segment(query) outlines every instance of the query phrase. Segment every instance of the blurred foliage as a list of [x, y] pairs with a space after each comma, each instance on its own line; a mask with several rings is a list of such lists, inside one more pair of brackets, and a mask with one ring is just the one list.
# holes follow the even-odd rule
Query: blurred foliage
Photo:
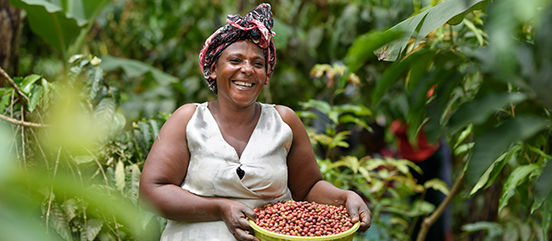
[[[237, 13], [243, 16], [256, 5], [264, 1], [231, 0], [227, 1], [181, 1], [113, 0], [108, 2], [92, 27], [83, 44], [80, 53], [86, 54], [90, 53], [103, 59], [114, 57], [140, 61], [178, 79], [172, 83], [161, 81], [149, 74], [134, 75], [121, 68], [122, 71], [111, 71], [107, 73], [112, 85], [120, 90], [122, 109], [129, 120], [136, 120], [142, 117], [155, 116], [157, 112], [171, 112], [184, 103], [201, 102], [215, 98], [203, 79], [198, 67], [198, 54], [205, 40], [218, 28], [225, 24], [226, 15]], [[373, 30], [383, 30], [412, 14], [412, 3], [408, 1], [392, 0], [320, 1], [280, 0], [271, 2], [275, 20], [274, 30], [277, 34], [274, 38], [277, 50], [278, 61], [272, 81], [261, 94], [260, 101], [282, 104], [298, 109], [299, 102], [327, 95], [324, 82], [317, 81], [313, 82], [309, 77], [309, 70], [317, 63], [329, 63], [335, 59], [342, 59], [357, 35]], [[54, 79], [59, 71], [59, 61], [51, 58], [51, 52], [42, 50], [49, 47], [38, 41], [32, 32], [24, 31], [25, 35], [21, 38], [32, 46], [42, 45], [42, 48], [25, 50], [22, 56], [21, 76], [37, 73], [44, 74], [47, 79]], [[370, 71], [359, 74], [360, 79], [364, 82], [373, 80], [387, 64], [378, 63], [370, 67]], [[362, 92], [369, 91], [372, 82], [368, 82]], [[371, 60], [375, 61], [375, 57], [369, 54]]]
[[[469, 13], [464, 12], [453, 22], [440, 26], [434, 32], [422, 31], [445, 19], [433, 19], [429, 17], [432, 13], [442, 13], [441, 4], [424, 11], [425, 21], [418, 22], [413, 19], [409, 28], [422, 34], [403, 42], [404, 46], [398, 49], [384, 48], [378, 54], [383, 56], [396, 55], [405, 56], [386, 70], [376, 84], [372, 100], [388, 119], [400, 119], [409, 124], [407, 133], [413, 144], [419, 133], [423, 131], [432, 143], [445, 139], [452, 148], [463, 171], [456, 176], [465, 176], [470, 197], [496, 183], [501, 186], [502, 194], [498, 202], [499, 217], [495, 217], [496, 222], [480, 222], [463, 226], [464, 231], [486, 230], [488, 240], [509, 235], [548, 240], [550, 224], [552, 174], [550, 170], [550, 114], [552, 87], [550, 67], [552, 52], [550, 47], [551, 31], [548, 25], [552, 20], [552, 6], [550, 1], [502, 1], [498, 2], [470, 1], [476, 5], [465, 5]], [[518, 223], [523, 224], [523, 234], [507, 228]], [[505, 180], [498, 178], [502, 170], [507, 172]], [[527, 225], [540, 227], [540, 229], [526, 229]], [[513, 197], [517, 197], [516, 202], [508, 203]], [[520, 218], [509, 220], [512, 216]]]
[[[459, 205], [495, 183], [502, 186], [497, 222], [464, 223], [464, 217], [455, 217], [462, 227], [454, 232], [458, 238], [466, 238], [471, 232], [484, 231], [489, 239], [512, 237], [524, 240], [549, 240], [552, 205], [552, 174], [550, 134], [552, 33], [548, 25], [552, 20], [550, 0], [515, 1], [401, 0], [276, 0], [270, 1], [274, 15], [278, 61], [272, 80], [262, 93], [258, 101], [288, 105], [303, 117], [325, 177], [338, 186], [357, 190], [371, 200], [375, 225], [385, 230], [376, 240], [408, 239], [410, 221], [433, 211], [424, 204], [405, 202], [405, 197], [432, 188], [447, 192], [446, 185], [436, 180], [423, 187], [415, 183], [404, 167], [416, 168], [404, 160], [368, 158], [363, 150], [342, 151], [353, 145], [350, 135], [375, 121], [387, 123], [399, 118], [409, 125], [408, 134], [412, 141], [423, 130], [431, 141], [445, 140], [453, 150], [458, 168], [454, 176], [465, 174], [467, 181]], [[64, 0], [10, 0], [13, 5], [26, 10], [27, 25], [22, 28], [20, 73], [16, 73], [11, 83], [0, 89], [1, 118], [11, 123], [0, 122], [0, 156], [8, 157], [0, 160], [0, 225], [1, 240], [156, 240], [164, 227], [165, 220], [138, 207], [137, 188], [141, 167], [160, 128], [171, 112], [184, 103], [209, 101], [215, 98], [204, 82], [196, 59], [205, 39], [225, 22], [226, 15], [237, 13], [242, 15], [262, 1], [229, 0], [195, 1], [104, 0], [100, 1]], [[378, 61], [374, 50], [381, 59], [396, 57], [396, 63]], [[424, 212], [405, 212], [413, 207]]]
[[64, 81], [50, 82], [37, 74], [13, 79], [14, 86], [1, 88], [2, 99], [8, 99], [7, 103], [2, 105], [3, 119], [13, 123], [11, 130], [2, 126], [1, 138], [6, 140], [0, 150], [3, 157], [0, 164], [5, 173], [0, 181], [0, 189], [3, 194], [0, 200], [0, 219], [2, 234], [1, 240], [45, 240], [47, 236], [54, 240], [157, 240], [166, 221], [140, 207], [138, 200], [138, 191], [141, 167], [161, 126], [169, 115], [160, 115], [155, 118], [134, 122], [131, 128], [125, 130], [126, 120], [119, 107], [119, 91], [104, 78], [104, 70], [99, 67], [100, 59], [92, 56], [77, 55], [70, 59], [69, 73]]

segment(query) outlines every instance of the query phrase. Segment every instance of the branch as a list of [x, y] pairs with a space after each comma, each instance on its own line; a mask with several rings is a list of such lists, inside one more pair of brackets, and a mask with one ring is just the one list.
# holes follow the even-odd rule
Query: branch
[[456, 180], [449, 194], [432, 214], [428, 217], [424, 218], [424, 219], [421, 225], [421, 228], [418, 234], [416, 241], [424, 241], [426, 237], [430, 227], [434, 224], [443, 213], [448, 205], [451, 203], [455, 195], [459, 192], [461, 184], [463, 183], [464, 177], [464, 173], [462, 173], [460, 177]]
[[2, 119], [12, 123], [15, 124], [27, 127], [48, 127], [48, 125], [41, 124], [37, 123], [28, 122], [15, 119], [4, 115], [0, 114], [0, 119]]
[[7, 79], [11, 86], [15, 89], [18, 94], [24, 98], [26, 102], [30, 102], [29, 101], [28, 95], [27, 97], [19, 88], [7, 73], [0, 67], [0, 73]]

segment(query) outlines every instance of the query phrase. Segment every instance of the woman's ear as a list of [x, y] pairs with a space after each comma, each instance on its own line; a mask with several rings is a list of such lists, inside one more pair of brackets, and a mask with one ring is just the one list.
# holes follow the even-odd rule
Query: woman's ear
[[217, 64], [216, 63], [212, 65], [210, 71], [209, 77], [212, 79], [216, 79], [216, 66]]

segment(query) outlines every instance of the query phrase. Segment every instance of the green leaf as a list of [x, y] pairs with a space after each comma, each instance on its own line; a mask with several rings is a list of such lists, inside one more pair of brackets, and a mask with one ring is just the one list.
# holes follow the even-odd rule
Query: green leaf
[[126, 184], [125, 181], [125, 168], [123, 162], [119, 161], [118, 160], [115, 170], [115, 184], [118, 190], [123, 193]]
[[446, 23], [454, 17], [467, 11], [474, 5], [484, 1], [485, 0], [447, 0], [415, 16], [405, 20], [389, 29], [388, 31], [401, 31], [406, 33], [405, 37], [385, 45], [374, 52], [380, 60], [391, 61], [396, 61], [403, 50], [405, 50], [408, 43], [411, 37], [415, 37], [416, 40], [413, 44], [414, 49], [421, 40], [431, 32]]
[[126, 187], [128, 188], [127, 195], [131, 200], [132, 201], [137, 204], [138, 202], [139, 187], [140, 179], [140, 174], [141, 176], [140, 170], [137, 164], [133, 164], [131, 165], [126, 167], [127, 179], [128, 181]]
[[[100, 123], [113, 123], [113, 121], [115, 114], [116, 105], [115, 101], [111, 98], [107, 97], [109, 98], [103, 98], [96, 107], [95, 114], [96, 116], [96, 120]], [[103, 128], [107, 128], [105, 127], [111, 128], [111, 126], [101, 126]]]
[[464, 231], [469, 232], [475, 232], [484, 230], [488, 231], [488, 237], [491, 238], [499, 237], [503, 232], [501, 225], [492, 222], [480, 221], [481, 222], [472, 223], [463, 225], [461, 229]]
[[499, 175], [505, 165], [513, 161], [517, 158], [518, 154], [522, 149], [522, 145], [517, 145], [513, 147], [506, 153], [506, 157], [499, 161], [494, 163], [494, 168], [493, 168], [486, 186], [485, 187], [486, 190], [494, 181]]
[[143, 140], [143, 144], [145, 148], [149, 150], [151, 148], [152, 138], [151, 126], [148, 123], [140, 121], [138, 124], [138, 127], [140, 131], [142, 134]]
[[482, 98], [466, 103], [458, 108], [456, 112], [451, 116], [448, 122], [448, 130], [453, 133], [457, 131], [461, 128], [469, 124], [477, 125], [484, 122], [493, 114], [502, 109], [507, 105], [512, 103], [516, 104], [524, 100], [528, 97], [522, 93], [499, 93], [497, 94], [485, 94]]
[[552, 193], [551, 191], [546, 199], [542, 213], [543, 217], [542, 218], [541, 228], [544, 238], [543, 240], [548, 240], [548, 231], [550, 228], [552, 217]]
[[33, 89], [34, 85], [35, 82], [41, 79], [41, 77], [40, 75], [32, 74], [33, 75], [26, 76], [20, 86], [21, 91], [26, 94], [30, 94], [31, 90]]
[[459, 24], [463, 21], [465, 16], [469, 13], [475, 10], [480, 10], [484, 8], [486, 2], [482, 1], [484, 2], [480, 2], [472, 6], [467, 10], [457, 15], [450, 19], [447, 23], [451, 25], [455, 25]]
[[11, 94], [5, 94], [0, 100], [0, 112], [3, 113], [5, 108], [8, 106], [11, 100]]
[[97, 219], [89, 219], [91, 220], [87, 220], [86, 224], [84, 225], [84, 229], [81, 234], [81, 240], [91, 241], [95, 240], [101, 230], [103, 226], [103, 220]]
[[327, 115], [331, 112], [331, 108], [329, 104], [327, 102], [319, 100], [310, 99], [306, 102], [301, 102], [299, 103], [302, 108], [305, 109], [315, 108], [316, 109]]
[[501, 197], [499, 201], [499, 211], [508, 204], [509, 199], [515, 194], [515, 189], [523, 182], [524, 182], [529, 175], [530, 174], [540, 168], [540, 166], [536, 164], [528, 164], [530, 165], [525, 165], [517, 167], [509, 176], [504, 185]]
[[532, 208], [531, 213], [533, 212], [541, 206], [543, 202], [552, 192], [552, 161], [550, 160], [549, 160], [544, 168], [542, 173], [538, 178], [535, 183], [535, 201]]
[[[54, 201], [54, 202], [51, 203], [49, 213], [50, 211], [49, 220], [50, 225], [63, 239], [68, 240], [72, 240], [71, 237], [71, 232], [69, 228], [69, 224], [68, 221], [58, 203]], [[43, 214], [46, 215], [47, 210], [43, 210]]]
[[341, 105], [336, 105], [334, 106], [334, 110], [342, 114], [347, 113], [353, 113], [354, 115], [361, 116], [372, 116], [373, 114], [371, 110], [365, 106], [363, 105], [347, 104], [343, 104]]
[[473, 151], [467, 165], [466, 176], [466, 180], [469, 185], [473, 185], [479, 180], [482, 175], [495, 160], [507, 150], [511, 143], [522, 141], [532, 136], [541, 130], [546, 127], [546, 122], [543, 118], [530, 116], [518, 116], [517, 118], [508, 120], [494, 129], [488, 131], [476, 139]]
[[[507, 159], [504, 157], [506, 157], [508, 153], [505, 153], [498, 158], [492, 164], [485, 172], [478, 181], [472, 189], [469, 195], [470, 198], [479, 190], [485, 186], [489, 186], [492, 181], [488, 181], [491, 174], [495, 170], [495, 166], [499, 163], [506, 163], [503, 161]], [[485, 184], [490, 183], [487, 185]], [[500, 169], [502, 168], [501, 166]]]
[[66, 200], [62, 205], [62, 210], [63, 208], [66, 218], [67, 216], [67, 221], [70, 221], [77, 216], [76, 212], [79, 208], [78, 204], [77, 203], [73, 198]]
[[435, 178], [430, 180], [429, 180], [424, 183], [424, 188], [428, 189], [431, 188], [435, 190], [437, 190], [448, 196], [450, 192], [450, 191], [446, 183], [439, 179]]
[[378, 103], [379, 101], [390, 87], [399, 80], [401, 76], [411, 69], [409, 68], [420, 59], [424, 59], [431, 56], [434, 56], [434, 52], [428, 49], [422, 49], [399, 62], [394, 64], [387, 69], [376, 83], [375, 89], [372, 95], [372, 103]]
[[24, 9], [26, 12], [30, 27], [33, 32], [41, 37], [47, 43], [61, 53], [64, 58], [66, 58], [67, 50], [69, 46], [80, 33], [81, 28], [74, 17], [69, 15], [60, 7], [45, 0], [10, 0], [10, 2], [13, 6]]
[[160, 130], [160, 128], [157, 121], [156, 121], [152, 119], [151, 120], [150, 118], [149, 123], [151, 127], [152, 133], [151, 140], [155, 140], [155, 137], [156, 139]]
[[373, 52], [377, 49], [383, 46], [387, 43], [394, 41], [402, 37], [402, 33], [399, 31], [388, 31], [382, 32], [378, 30], [373, 30], [365, 34], [358, 36], [353, 43], [349, 48], [343, 62], [350, 68], [351, 72], [355, 72], [371, 57]]
[[40, 101], [43, 95], [43, 90], [44, 90], [42, 86], [35, 85], [31, 93], [30, 98], [27, 109], [32, 113], [35, 109], [37, 105]]
[[166, 85], [177, 82], [178, 78], [168, 74], [154, 67], [142, 62], [135, 60], [116, 57], [105, 55], [101, 57], [102, 61], [99, 66], [106, 71], [112, 71], [116, 69], [121, 68], [125, 72], [128, 77], [133, 78], [144, 76], [146, 73], [150, 73], [153, 77], [159, 84]]
[[76, 164], [82, 164], [92, 162], [94, 161], [94, 158], [92, 156], [84, 155], [79, 155], [81, 156], [76, 156], [72, 159], [74, 160]]

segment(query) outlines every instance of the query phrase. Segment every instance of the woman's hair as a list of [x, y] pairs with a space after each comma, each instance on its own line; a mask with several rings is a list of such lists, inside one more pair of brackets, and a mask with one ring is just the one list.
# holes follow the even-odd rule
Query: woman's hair
[[274, 43], [271, 38], [276, 34], [271, 30], [274, 23], [270, 5], [267, 3], [262, 3], [251, 10], [248, 14], [243, 17], [239, 15], [228, 15], [226, 20], [228, 24], [220, 28], [207, 39], [199, 55], [199, 64], [204, 77], [212, 91], [217, 95], [217, 87], [215, 79], [210, 79], [211, 68], [216, 62], [226, 48], [235, 42], [242, 40], [247, 40], [256, 44], [262, 49], [265, 56], [267, 76], [266, 84], [267, 84], [273, 72], [276, 61], [276, 53]]

